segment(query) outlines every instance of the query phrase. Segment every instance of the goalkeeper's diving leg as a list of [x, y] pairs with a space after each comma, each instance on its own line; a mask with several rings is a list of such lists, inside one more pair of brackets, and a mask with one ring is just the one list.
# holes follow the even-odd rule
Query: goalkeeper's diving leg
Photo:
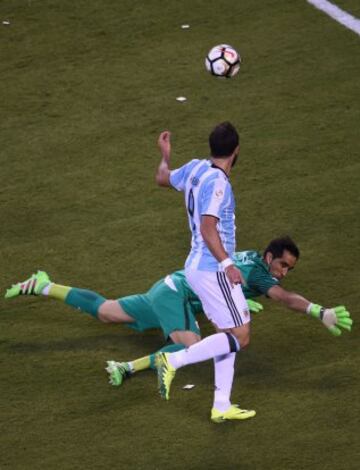
[[134, 318], [127, 314], [123, 309], [117, 300], [109, 300], [94, 291], [60, 285], [52, 282], [45, 271], [39, 271], [24, 281], [16, 283], [6, 291], [5, 298], [8, 299], [22, 295], [45, 296], [62, 301], [68, 305], [73, 307], [92, 316], [105, 323], [131, 323], [135, 322]]

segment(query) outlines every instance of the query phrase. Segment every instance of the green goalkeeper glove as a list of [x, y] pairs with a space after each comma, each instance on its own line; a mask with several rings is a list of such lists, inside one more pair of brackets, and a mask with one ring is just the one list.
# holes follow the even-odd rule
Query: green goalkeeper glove
[[258, 313], [262, 311], [263, 310], [263, 306], [262, 304], [251, 299], [247, 299], [247, 302], [249, 309], [251, 313]]
[[333, 308], [327, 309], [319, 305], [312, 304], [309, 312], [313, 317], [320, 319], [323, 323], [329, 330], [334, 336], [339, 336], [342, 332], [340, 328], [350, 331], [353, 323], [349, 313], [344, 306], [338, 306]]

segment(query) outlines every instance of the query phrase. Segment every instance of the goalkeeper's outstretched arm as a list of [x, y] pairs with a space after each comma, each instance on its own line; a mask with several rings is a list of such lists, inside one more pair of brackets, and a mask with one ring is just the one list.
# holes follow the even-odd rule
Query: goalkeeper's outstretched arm
[[306, 313], [321, 320], [325, 327], [327, 327], [332, 334], [336, 336], [341, 335], [341, 328], [351, 331], [351, 327], [353, 322], [349, 313], [344, 306], [339, 306], [331, 308], [325, 308], [320, 305], [312, 303], [302, 296], [296, 293], [288, 291], [277, 285], [272, 287], [268, 290], [267, 295], [272, 299], [284, 303], [288, 308]]

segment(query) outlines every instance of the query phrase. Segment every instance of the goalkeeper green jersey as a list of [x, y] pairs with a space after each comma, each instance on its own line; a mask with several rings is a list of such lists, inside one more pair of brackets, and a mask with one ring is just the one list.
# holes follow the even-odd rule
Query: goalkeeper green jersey
[[272, 287], [279, 284], [279, 280], [272, 276], [269, 270], [269, 266], [264, 261], [260, 253], [253, 251], [244, 251], [240, 252], [236, 252], [233, 257], [235, 264], [241, 271], [246, 282], [246, 285], [242, 287], [245, 298], [252, 298], [263, 295], [267, 295], [268, 290]]

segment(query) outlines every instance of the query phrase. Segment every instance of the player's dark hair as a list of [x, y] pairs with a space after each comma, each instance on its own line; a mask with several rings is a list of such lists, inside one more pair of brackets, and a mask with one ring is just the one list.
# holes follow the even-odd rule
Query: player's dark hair
[[219, 124], [214, 128], [209, 137], [209, 144], [212, 158], [222, 158], [230, 156], [234, 152], [235, 148], [239, 145], [239, 137], [238, 133], [233, 125], [229, 122], [224, 122]]
[[272, 240], [267, 247], [264, 252], [264, 258], [269, 251], [272, 254], [274, 258], [281, 258], [285, 249], [298, 259], [300, 255], [300, 251], [292, 239], [288, 236], [282, 236], [284, 237], [277, 238]]

